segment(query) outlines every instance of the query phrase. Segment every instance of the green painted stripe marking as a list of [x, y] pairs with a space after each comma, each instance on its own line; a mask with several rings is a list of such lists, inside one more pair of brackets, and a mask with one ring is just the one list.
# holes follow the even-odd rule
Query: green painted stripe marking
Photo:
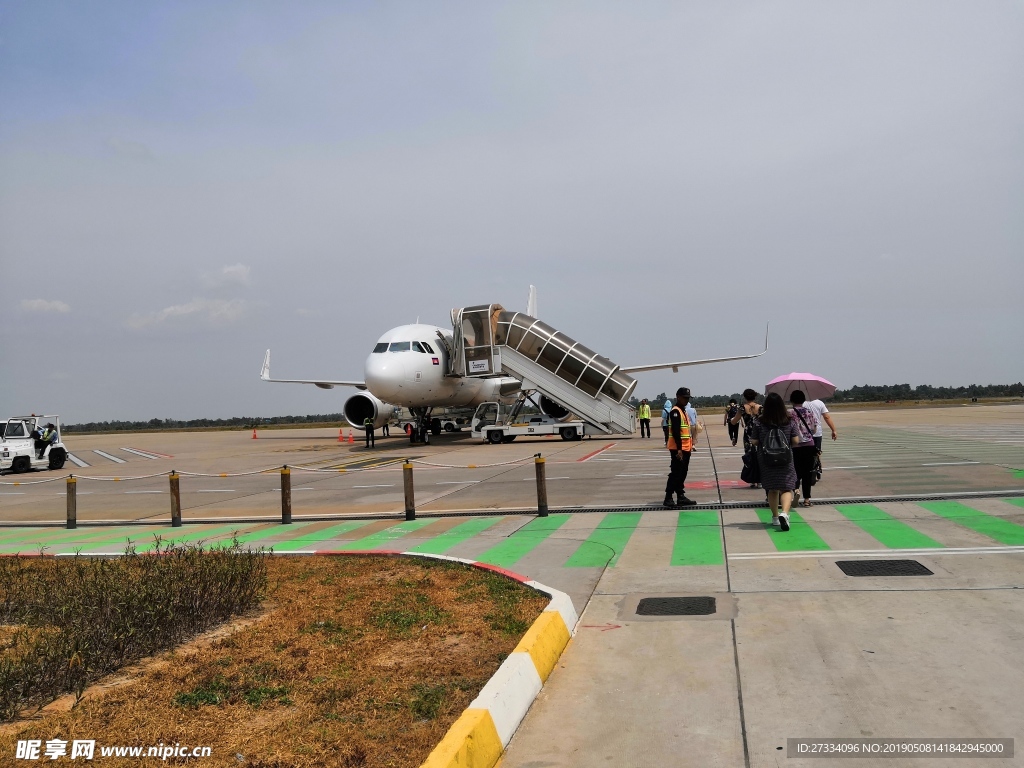
[[680, 511], [670, 565], [676, 566], [701, 565], [723, 565], [725, 561], [718, 513], [714, 511]]
[[639, 523], [641, 518], [641, 513], [608, 513], [588, 538], [577, 549], [565, 564], [565, 567], [611, 567], [616, 564], [622, 552]]
[[940, 548], [945, 546], [892, 516], [877, 506], [866, 504], [854, 504], [852, 505], [837, 505], [836, 509], [847, 518], [887, 547], [897, 549], [922, 548]]
[[424, 543], [410, 550], [412, 552], [428, 554], [442, 554], [457, 545], [477, 535], [493, 525], [502, 518], [496, 517], [485, 517], [472, 519], [462, 523]]
[[1024, 527], [990, 514], [972, 508], [958, 502], [947, 501], [923, 502], [919, 505], [956, 523], [989, 537], [1005, 545], [1024, 545]]
[[273, 548], [275, 552], [290, 551], [301, 549], [318, 549], [318, 544], [333, 537], [369, 524], [373, 521], [347, 521], [318, 531], [303, 533], [286, 541], [275, 544]]
[[1013, 469], [1013, 475], [1015, 479], [1024, 479], [1024, 470], [1020, 469]]
[[790, 531], [786, 532], [771, 526], [771, 510], [767, 508], [756, 509], [759, 519], [767, 526], [766, 530], [774, 546], [779, 551], [829, 550], [830, 546], [819, 536], [800, 514], [794, 511], [790, 510]]
[[1003, 499], [1009, 503], [1020, 507], [1024, 507], [1024, 498], [1012, 498], [1008, 499]]
[[[290, 525], [276, 524], [265, 529], [255, 531], [235, 537], [239, 543], [243, 544], [258, 541], [307, 527], [311, 523], [301, 523], [294, 525]], [[224, 540], [210, 548], [228, 548], [231, 544], [231, 540]]]
[[535, 548], [544, 540], [561, 527], [570, 517], [566, 514], [554, 514], [544, 518], [539, 517], [534, 519], [497, 545], [478, 556], [477, 560], [501, 567], [510, 567]]
[[[176, 544], [203, 541], [252, 527], [252, 524], [233, 524], [222, 526], [173, 535], [167, 535], [162, 538], [162, 545]], [[154, 549], [157, 545], [156, 540], [136, 547], [136, 551], [142, 553]], [[181, 528], [171, 530], [181, 532]]]
[[405, 521], [368, 536], [336, 546], [325, 548], [336, 551], [373, 549], [381, 545], [416, 531], [436, 521], [428, 518], [411, 521]]
[[[26, 544], [51, 546], [69, 541], [88, 541], [98, 538], [106, 538], [112, 536], [114, 531], [125, 532], [129, 529], [119, 527], [114, 529], [90, 530], [75, 529], [70, 531], [66, 529], [61, 529], [44, 532], [40, 529], [17, 537], [18, 541], [13, 539], [0, 545], [0, 552], [4, 553], [23, 552]], [[35, 546], [37, 552], [40, 546]], [[35, 539], [36, 534], [41, 536]]]

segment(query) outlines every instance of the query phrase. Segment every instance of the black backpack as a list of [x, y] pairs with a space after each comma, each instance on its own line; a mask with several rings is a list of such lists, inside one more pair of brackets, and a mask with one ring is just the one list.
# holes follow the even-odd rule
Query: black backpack
[[791, 446], [786, 434], [780, 427], [769, 427], [768, 433], [761, 447], [761, 454], [765, 467], [781, 467], [791, 463], [793, 459]]

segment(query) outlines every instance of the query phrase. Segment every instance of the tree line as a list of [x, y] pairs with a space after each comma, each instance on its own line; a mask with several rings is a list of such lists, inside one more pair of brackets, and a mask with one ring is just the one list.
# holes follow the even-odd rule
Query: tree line
[[334, 424], [343, 422], [343, 414], [339, 413], [298, 416], [258, 417], [238, 417], [214, 419], [207, 418], [184, 420], [155, 418], [147, 421], [105, 421], [63, 425], [62, 430], [66, 432], [105, 432], [213, 428], [224, 428], [249, 429], [261, 426], [280, 425], [323, 424]]
[[[1024, 383], [1020, 382], [1015, 384], [1003, 385], [973, 385], [956, 387], [936, 387], [929, 385], [920, 385], [912, 388], [909, 384], [881, 385], [856, 385], [847, 390], [837, 389], [830, 402], [870, 402], [947, 400], [975, 398], [1012, 397], [1024, 397]], [[729, 395], [695, 396], [690, 399], [695, 408], [724, 407], [730, 399], [735, 399], [739, 404], [743, 402], [741, 392]], [[669, 396], [663, 392], [653, 398], [647, 398], [654, 409], [660, 407]], [[639, 404], [640, 399], [631, 396], [630, 401], [634, 406]], [[759, 392], [759, 402], [763, 399]]]

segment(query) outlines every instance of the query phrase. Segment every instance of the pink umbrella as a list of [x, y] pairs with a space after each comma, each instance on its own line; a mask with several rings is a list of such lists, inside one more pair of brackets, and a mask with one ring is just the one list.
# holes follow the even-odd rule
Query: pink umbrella
[[765, 394], [773, 392], [778, 393], [787, 403], [791, 393], [795, 390], [802, 390], [808, 400], [821, 399], [830, 397], [834, 394], [836, 389], [835, 385], [823, 378], [810, 373], [795, 372], [775, 378], [766, 385]]

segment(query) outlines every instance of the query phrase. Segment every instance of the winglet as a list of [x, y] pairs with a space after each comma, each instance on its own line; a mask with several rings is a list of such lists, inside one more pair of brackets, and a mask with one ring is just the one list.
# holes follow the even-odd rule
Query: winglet
[[537, 290], [534, 285], [530, 285], [529, 290], [529, 295], [526, 312], [527, 315], [534, 318], [538, 318], [537, 311]]
[[260, 378], [265, 381], [270, 381], [270, 368], [271, 350], [268, 349], [265, 356], [261, 371]]

